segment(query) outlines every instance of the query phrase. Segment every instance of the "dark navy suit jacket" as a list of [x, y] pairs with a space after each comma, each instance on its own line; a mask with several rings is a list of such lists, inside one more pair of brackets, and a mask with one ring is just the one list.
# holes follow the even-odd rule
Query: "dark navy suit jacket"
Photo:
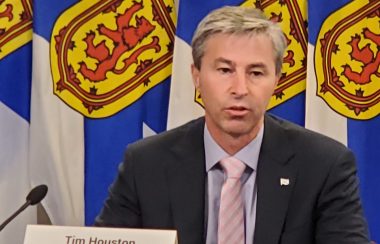
[[[331, 139], [270, 115], [266, 115], [263, 140], [259, 158], [257, 176], [257, 212], [254, 244], [309, 244], [369, 243], [366, 222], [363, 216], [359, 195], [354, 155], [345, 146]], [[173, 229], [178, 230], [179, 244], [205, 244], [205, 184], [206, 180], [204, 147], [203, 142], [204, 118], [200, 118], [175, 129], [139, 141], [128, 146], [124, 161], [120, 164], [118, 177], [110, 188], [109, 197], [96, 220], [96, 225], [103, 226]], [[287, 180], [290, 184], [281, 184], [281, 178]]]

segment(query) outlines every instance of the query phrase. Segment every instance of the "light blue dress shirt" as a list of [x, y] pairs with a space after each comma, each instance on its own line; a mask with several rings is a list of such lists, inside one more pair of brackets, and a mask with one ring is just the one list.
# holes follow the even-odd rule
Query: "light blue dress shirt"
[[244, 206], [245, 234], [245, 240], [246, 244], [253, 244], [256, 216], [257, 193], [256, 180], [256, 176], [259, 153], [262, 142], [264, 127], [261, 128], [256, 138], [234, 155], [228, 155], [213, 139], [205, 124], [204, 135], [204, 139], [206, 166], [207, 178], [206, 195], [206, 204], [207, 204], [205, 225], [206, 231], [206, 244], [217, 244], [218, 216], [219, 212], [221, 188], [226, 176], [218, 162], [222, 159], [231, 156], [235, 157], [246, 164], [246, 168], [241, 178], [242, 184], [242, 194]]

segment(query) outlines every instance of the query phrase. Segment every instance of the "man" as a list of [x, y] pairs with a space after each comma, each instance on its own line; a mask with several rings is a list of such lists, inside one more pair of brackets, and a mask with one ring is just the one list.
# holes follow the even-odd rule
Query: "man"
[[[280, 77], [283, 53], [286, 47], [286, 41], [279, 27], [265, 18], [258, 10], [239, 7], [225, 7], [212, 12], [201, 21], [194, 35], [192, 45], [194, 63], [191, 68], [195, 87], [200, 92], [205, 108], [205, 117], [190, 122], [180, 127], [135, 143], [128, 147], [124, 161], [120, 166], [118, 177], [110, 189], [110, 195], [96, 221], [96, 225], [104, 226], [174, 229], [178, 231], [179, 243], [204, 243], [307, 244], [368, 243], [367, 229], [359, 198], [354, 156], [346, 147], [333, 140], [265, 113], [270, 98]], [[231, 165], [235, 174], [231, 177]]]

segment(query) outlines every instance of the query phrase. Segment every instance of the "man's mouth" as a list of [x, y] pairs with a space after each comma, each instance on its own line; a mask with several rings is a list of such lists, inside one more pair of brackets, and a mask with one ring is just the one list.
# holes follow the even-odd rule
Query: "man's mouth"
[[232, 107], [227, 107], [225, 110], [226, 113], [233, 117], [238, 117], [245, 116], [249, 111], [249, 109], [243, 106], [230, 106]]

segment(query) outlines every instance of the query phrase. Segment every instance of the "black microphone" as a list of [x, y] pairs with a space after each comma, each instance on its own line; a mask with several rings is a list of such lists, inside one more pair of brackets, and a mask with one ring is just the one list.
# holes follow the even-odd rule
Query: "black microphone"
[[34, 205], [38, 203], [46, 196], [48, 189], [49, 188], [45, 185], [41, 185], [37, 186], [30, 191], [26, 198], [26, 202], [12, 215], [2, 223], [0, 227], [0, 231], [20, 213], [24, 210], [30, 205]]

